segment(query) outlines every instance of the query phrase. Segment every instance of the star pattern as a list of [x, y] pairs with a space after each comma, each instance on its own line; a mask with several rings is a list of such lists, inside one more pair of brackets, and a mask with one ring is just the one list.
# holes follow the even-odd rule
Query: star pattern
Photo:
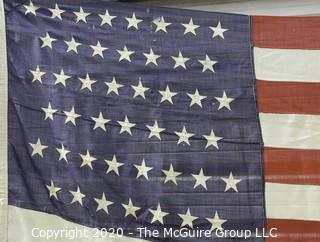
[[45, 114], [44, 120], [51, 119], [49, 120], [53, 120], [53, 114], [57, 112], [57, 110], [56, 109], [52, 109], [51, 103], [49, 101], [48, 106], [47, 108], [41, 108], [42, 110]]
[[195, 135], [192, 133], [188, 133], [186, 130], [185, 126], [184, 125], [181, 132], [174, 132], [179, 138], [178, 142], [177, 143], [177, 144], [184, 143], [188, 145], [190, 145], [189, 138], [190, 138]]
[[137, 19], [135, 13], [133, 13], [132, 17], [126, 17], [125, 19], [127, 20], [128, 24], [127, 29], [134, 28], [137, 30], [139, 29], [138, 24], [143, 21], [141, 19]]
[[85, 197], [87, 197], [82, 193], [81, 192], [79, 185], [77, 188], [77, 191], [70, 191], [70, 192], [73, 196], [73, 198], [71, 202], [71, 204], [75, 203], [79, 203], [82, 207], [83, 205], [83, 200], [81, 200]]
[[47, 32], [45, 36], [44, 37], [40, 37], [40, 38], [42, 42], [41, 48], [50, 47], [48, 48], [52, 49], [52, 42], [56, 41], [56, 39], [52, 38], [51, 37], [48, 32]]
[[40, 9], [39, 8], [39, 7], [34, 6], [33, 2], [31, 1], [30, 0], [29, 5], [23, 5], [26, 10], [25, 13], [26, 16], [28, 14], [36, 16], [36, 10]]
[[58, 200], [57, 192], [58, 192], [62, 189], [60, 188], [55, 186], [53, 180], [51, 180], [51, 184], [50, 185], [46, 185], [46, 186], [48, 190], [50, 199], [52, 197], [53, 197], [57, 199]]
[[88, 73], [86, 75], [86, 78], [79, 78], [82, 84], [81, 88], [79, 89], [82, 90], [87, 89], [92, 92], [92, 88], [91, 86], [97, 81], [95, 80], [90, 79], [90, 77]]
[[104, 15], [100, 14], [99, 15], [100, 19], [101, 17], [101, 22], [100, 24], [101, 26], [106, 24], [110, 26], [111, 28], [112, 26], [112, 20], [116, 18], [116, 16], [114, 16], [110, 15], [108, 10], [106, 10]]
[[121, 126], [120, 133], [121, 135], [124, 132], [126, 132], [130, 135], [132, 136], [131, 128], [132, 128], [136, 125], [135, 123], [131, 123], [127, 117], [126, 115], [124, 121], [118, 121], [118, 122], [120, 125]]
[[142, 84], [141, 80], [140, 78], [138, 85], [132, 85], [130, 86], [134, 89], [134, 93], [135, 92], [133, 97], [135, 98], [139, 96], [143, 98], [143, 99], [147, 99], [145, 97], [145, 92], [150, 89], [145, 87]]
[[179, 68], [177, 67], [181, 67], [185, 69], [186, 69], [186, 67], [185, 63], [189, 60], [191, 59], [189, 58], [187, 58], [182, 55], [181, 51], [179, 51], [179, 53], [177, 57], [173, 56], [171, 56], [172, 58], [175, 62], [174, 69]]
[[241, 180], [242, 179], [235, 179], [233, 176], [232, 172], [230, 172], [229, 177], [226, 178], [222, 177], [221, 179], [226, 183], [225, 192], [231, 189], [235, 191], [236, 192], [238, 192], [237, 185]]
[[162, 171], [165, 175], [166, 177], [164, 181], [164, 183], [166, 183], [170, 181], [171, 181], [175, 184], [178, 185], [176, 180], [177, 176], [181, 175], [183, 173], [174, 171], [173, 166], [171, 163], [170, 166], [169, 170], [166, 170], [162, 169]]
[[146, 126], [150, 131], [150, 133], [148, 137], [148, 138], [152, 138], [154, 136], [158, 138], [160, 141], [161, 139], [160, 133], [164, 131], [165, 130], [164, 128], [160, 128], [158, 125], [158, 123], [156, 119], [153, 126], [147, 125]]
[[113, 92], [114, 94], [119, 95], [118, 89], [124, 86], [122, 85], [117, 83], [116, 79], [114, 76], [111, 82], [105, 82], [105, 83], [107, 86], [108, 87], [107, 94], [109, 94]]
[[171, 26], [171, 23], [166, 22], [163, 16], [159, 18], [154, 20], [153, 22], [156, 26], [156, 28], [155, 32], [163, 31], [163, 32], [167, 33], [167, 28], [170, 24]]
[[67, 158], [67, 154], [71, 152], [70, 151], [66, 149], [65, 148], [63, 144], [61, 144], [61, 148], [56, 148], [57, 152], [58, 150], [59, 156], [59, 161], [64, 160], [67, 162], [68, 162]]
[[174, 92], [171, 92], [169, 87], [167, 84], [165, 91], [159, 91], [159, 92], [162, 96], [160, 103], [167, 101], [172, 104], [173, 104], [172, 98], [179, 93]]
[[204, 96], [200, 95], [198, 90], [197, 88], [194, 94], [187, 93], [187, 94], [191, 99], [190, 107], [194, 106], [192, 105], [197, 105], [201, 107], [202, 109], [202, 102], [200, 102], [208, 96]]
[[108, 207], [114, 203], [112, 202], [107, 200], [105, 194], [106, 193], [102, 193], [102, 195], [101, 199], [95, 198], [93, 199], [96, 201], [97, 205], [97, 207], [96, 211], [98, 211], [102, 210], [103, 211], [107, 214], [109, 214]]
[[222, 225], [223, 224], [228, 220], [226, 220], [220, 219], [220, 218], [217, 211], [216, 210], [214, 217], [212, 218], [206, 218], [211, 224], [211, 226], [210, 230], [212, 231], [216, 229], [219, 230], [223, 230]]
[[87, 150], [85, 155], [83, 154], [79, 154], [82, 160], [82, 164], [79, 166], [82, 167], [87, 166], [91, 168], [89, 169], [93, 169], [92, 164], [92, 162], [96, 160], [97, 159], [91, 156], [89, 151]]
[[72, 51], [76, 53], [78, 53], [77, 47], [81, 45], [80, 43], [75, 41], [74, 36], [73, 38], [72, 36], [70, 41], [64, 41], [67, 45], [68, 47], [66, 51], [66, 52], [70, 52]]
[[50, 11], [52, 15], [51, 14], [51, 18], [57, 18], [61, 20], [62, 20], [61, 14], [65, 12], [65, 11], [60, 9], [58, 5], [59, 4], [55, 4], [55, 8], [49, 8], [49, 12]]
[[101, 112], [100, 112], [98, 117], [91, 117], [91, 118], [95, 123], [94, 127], [93, 128], [94, 130], [100, 128], [105, 131], [106, 131], [106, 129], [105, 124], [106, 124], [112, 120], [108, 119], [105, 119], [102, 114]]
[[227, 92], [223, 91], [223, 96], [221, 97], [215, 97], [215, 98], [219, 103], [218, 111], [219, 110], [223, 108], [225, 108], [231, 111], [231, 109], [230, 105], [233, 100], [234, 102], [234, 98], [231, 98], [227, 97], [226, 93]]
[[188, 24], [182, 24], [185, 28], [184, 35], [188, 34], [186, 33], [192, 33], [190, 34], [196, 35], [196, 34], [195, 30], [201, 26], [197, 25], [196, 26], [193, 22], [193, 19], [191, 18]]
[[29, 143], [33, 150], [31, 156], [34, 156], [38, 154], [41, 157], [43, 157], [43, 150], [49, 147], [45, 145], [42, 145], [40, 138], [38, 138], [36, 143]]
[[160, 55], [155, 54], [152, 48], [150, 48], [150, 52], [148, 53], [143, 53], [143, 55], [147, 58], [146, 63], [146, 65], [153, 64], [156, 66], [158, 66], [157, 59], [160, 58]]
[[129, 51], [125, 45], [123, 49], [124, 50], [117, 50], [117, 52], [118, 52], [120, 56], [119, 58], [119, 62], [123, 61], [124, 60], [128, 60], [126, 61], [131, 62], [131, 58], [130, 56], [135, 52], [133, 51]]
[[94, 56], [99, 55], [100, 57], [104, 58], [103, 51], [107, 50], [109, 48], [104, 47], [103, 48], [98, 40], [97, 43], [94, 47], [94, 45], [90, 45], [90, 46], [93, 50], [92, 56]]
[[206, 147], [204, 148], [207, 148], [211, 146], [213, 146], [217, 149], [219, 149], [218, 142], [218, 141], [222, 139], [224, 137], [221, 137], [215, 136], [214, 132], [212, 129], [210, 135], [203, 135], [203, 136], [207, 141]]
[[35, 70], [30, 70], [31, 74], [32, 72], [33, 77], [32, 82], [40, 81], [38, 82], [42, 83], [42, 76], [46, 74], [46, 72], [41, 72], [41, 71], [38, 65], [37, 66]]
[[178, 215], [182, 220], [181, 228], [182, 227], [183, 227], [187, 225], [188, 226], [193, 229], [193, 221], [199, 218], [195, 216], [193, 216], [191, 215], [190, 208], [188, 208], [186, 213], [184, 214], [178, 214]]
[[213, 31], [213, 35], [212, 38], [219, 37], [223, 39], [224, 39], [224, 32], [228, 31], [228, 29], [226, 29], [222, 28], [221, 24], [220, 20], [217, 25], [218, 26], [212, 27], [209, 28]]
[[136, 178], [140, 178], [138, 177], [143, 176], [148, 180], [149, 180], [148, 173], [148, 172], [154, 168], [146, 166], [144, 158], [141, 163], [141, 165], [134, 165], [135, 167], [138, 171]]
[[76, 16], [76, 23], [80, 22], [81, 21], [85, 22], [86, 24], [87, 20], [86, 19], [89, 14], [90, 16], [90, 13], [83, 12], [85, 11], [83, 9], [80, 5], [80, 9], [79, 12], [73, 12]]
[[204, 60], [199, 60], [199, 61], [203, 66], [202, 72], [209, 71], [213, 72], [214, 73], [215, 71], [213, 67], [213, 66], [219, 62], [211, 60], [209, 56], [207, 54]]
[[105, 160], [106, 164], [107, 162], [108, 168], [106, 174], [108, 174], [113, 171], [114, 172], [119, 176], [119, 167], [123, 166], [125, 164], [123, 163], [118, 162], [116, 157], [114, 154], [112, 160]]
[[130, 198], [129, 199], [128, 204], [122, 204], [122, 205], [125, 210], [125, 216], [123, 217], [126, 217], [130, 215], [131, 215], [135, 218], [137, 218], [136, 211], [140, 210], [142, 208], [133, 205], [133, 204]]
[[158, 203], [157, 209], [153, 210], [155, 209], [149, 209], [150, 213], [152, 213], [153, 217], [151, 221], [151, 223], [157, 222], [157, 221], [162, 224], [164, 224], [163, 219], [163, 218], [169, 214], [170, 213], [163, 212], [161, 209], [160, 203], [159, 205]]
[[211, 180], [211, 176], [205, 176], [202, 168], [201, 167], [199, 174], [191, 174], [195, 179], [196, 181], [194, 187], [195, 188], [199, 186], [201, 186], [205, 189], [208, 190], [207, 187], [206, 181], [207, 182], [210, 178]]
[[54, 84], [56, 85], [61, 84], [65, 87], [66, 87], [66, 80], [70, 78], [71, 78], [71, 76], [65, 75], [64, 71], [65, 70], [61, 69], [60, 74], [56, 73], [52, 74], [55, 76], [56, 80]]
[[80, 115], [76, 113], [75, 112], [74, 107], [73, 105], [70, 111], [64, 111], [64, 113], [66, 116], [65, 124], [69, 123], [70, 121], [75, 127], [76, 125], [76, 118], [78, 118], [82, 115]]

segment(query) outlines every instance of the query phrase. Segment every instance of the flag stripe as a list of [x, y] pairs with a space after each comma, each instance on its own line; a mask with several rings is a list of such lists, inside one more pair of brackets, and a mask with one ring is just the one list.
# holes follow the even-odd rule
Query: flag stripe
[[273, 219], [267, 219], [267, 231], [270, 231], [271, 228], [277, 228], [276, 235], [277, 233], [277, 237], [270, 237], [265, 240], [268, 242], [316, 242], [320, 241], [320, 236], [319, 232], [320, 226], [320, 222], [312, 221], [295, 220]]
[[281, 114], [259, 113], [261, 123], [263, 140], [266, 147], [290, 148], [297, 149], [320, 149], [320, 116], [316, 115], [287, 114]]
[[316, 185], [320, 185], [320, 150], [307, 150], [291, 149], [269, 148], [265, 148], [264, 151], [265, 173], [266, 181], [271, 182], [278, 183], [297, 184]]
[[315, 31], [320, 29], [320, 17], [285, 17], [253, 16], [252, 20], [253, 24], [253, 37], [254, 45], [258, 47], [271, 48], [285, 48], [290, 49], [294, 48], [299, 49], [320, 49], [320, 31]]
[[320, 83], [310, 83], [288, 82], [276, 82], [257, 80], [257, 91], [259, 108], [260, 112], [267, 113], [279, 113], [312, 114], [320, 114]]
[[254, 47], [254, 61], [256, 76], [256, 78], [261, 80], [278, 81], [289, 81], [296, 82], [294, 81], [305, 82], [320, 82], [320, 50], [309, 50], [287, 49], [280, 49], [260, 48]]
[[320, 195], [320, 186], [308, 185], [300, 185], [284, 184], [270, 183], [266, 182], [266, 210], [268, 218], [283, 219], [305, 220], [320, 221], [320, 211], [319, 207]]

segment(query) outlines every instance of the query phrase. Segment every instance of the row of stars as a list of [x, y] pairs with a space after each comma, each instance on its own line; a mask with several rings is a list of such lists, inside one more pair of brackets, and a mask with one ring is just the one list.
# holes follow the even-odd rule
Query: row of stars
[[[182, 220], [181, 227], [190, 226], [188, 227], [193, 228], [193, 221], [201, 218], [196, 216], [192, 216], [190, 208], [187, 208], [186, 214], [164, 212], [161, 207], [159, 202], [156, 209], [147, 209], [152, 215], [151, 223], [157, 223], [164, 224], [164, 217], [171, 215], [178, 215]], [[104, 193], [102, 193], [101, 198], [93, 198], [97, 205], [96, 212], [102, 211], [108, 215], [109, 213], [109, 206], [116, 205], [114, 202], [108, 200]], [[125, 211], [124, 218], [131, 216], [137, 220], [137, 212], [143, 208], [136, 206], [132, 201], [130, 197], [127, 204], [122, 202], [121, 206]], [[223, 229], [222, 226], [227, 220], [221, 219], [219, 216], [216, 210], [213, 218], [203, 218], [211, 223], [211, 231], [218, 229]], [[72, 194], [73, 198], [70, 204], [77, 203], [83, 206], [83, 199], [87, 197], [86, 195], [82, 193], [78, 185], [76, 191], [67, 191]], [[56, 186], [51, 179], [51, 184], [46, 186], [48, 190], [50, 198], [54, 198], [59, 200], [57, 193], [61, 192], [61, 188]]]
[[[179, 138], [176, 145], [183, 144], [191, 146], [189, 139], [196, 135], [196, 134], [188, 132], [184, 125], [180, 131], [172, 131]], [[101, 111], [99, 114], [96, 118], [95, 116], [89, 118], [94, 121], [94, 125], [93, 130], [100, 129], [105, 132], [107, 131], [106, 126], [112, 120], [104, 117]], [[146, 125], [146, 128], [150, 131], [148, 138], [150, 139], [154, 137], [161, 140], [161, 133], [167, 129], [158, 126], [158, 120], [155, 120], [153, 125]], [[126, 115], [123, 121], [117, 121], [116, 123], [121, 126], [119, 133], [120, 134], [126, 133], [132, 136], [132, 132], [131, 129], [135, 127], [136, 123], [131, 123]], [[207, 142], [206, 149], [212, 146], [219, 150], [218, 142], [224, 137], [216, 136], [212, 128], [210, 134], [206, 135], [200, 135], [205, 138]], [[82, 115], [76, 113], [73, 105], [70, 111], [63, 111], [64, 115], [66, 116], [65, 123], [66, 124], [70, 123], [76, 126], [76, 119], [82, 116]], [[44, 120], [54, 120], [54, 115], [58, 110], [52, 108], [50, 101], [47, 107], [41, 108], [45, 115]]]
[[[155, 32], [159, 32], [168, 33], [167, 28], [172, 25], [172, 23], [166, 22], [164, 17], [162, 16], [154, 20], [153, 23], [155, 26]], [[135, 12], [133, 12], [131, 17], [129, 16], [124, 18], [127, 22], [127, 30], [132, 29], [139, 30], [139, 26], [143, 21], [143, 19], [137, 18]], [[185, 28], [184, 35], [188, 35], [187, 34], [195, 36], [197, 35], [196, 30], [202, 26], [194, 24], [192, 17], [188, 23], [179, 23]], [[223, 28], [220, 21], [218, 21], [217, 26], [209, 27], [213, 33], [212, 38], [216, 38], [224, 39], [224, 33], [230, 29]], [[100, 25], [108, 25], [112, 28], [112, 21], [118, 16], [111, 15], [107, 9], [104, 14], [98, 14], [101, 20]], [[80, 5], [79, 11], [72, 12], [76, 17], [76, 23], [82, 22], [87, 23], [87, 17], [92, 14], [84, 11]], [[59, 4], [55, 4], [55, 8], [47, 8], [51, 13], [51, 18], [55, 19], [54, 18], [62, 20], [61, 14], [67, 11], [60, 9]], [[25, 10], [25, 14], [35, 15], [36, 17], [36, 12], [39, 8], [30, 1], [29, 5], [24, 5]]]
[[[173, 98], [180, 93], [178, 92], [172, 92], [168, 84], [164, 90], [156, 90], [161, 96], [160, 104], [166, 102], [174, 105]], [[198, 89], [195, 89], [194, 93], [185, 93], [191, 99], [189, 107], [196, 106], [202, 107], [202, 101], [209, 97], [200, 94]], [[143, 85], [140, 77], [137, 85], [129, 85], [134, 91], [133, 98], [137, 98], [139, 97], [146, 100], [145, 93], [151, 89]], [[113, 76], [112, 81], [104, 82], [107, 88], [107, 95], [112, 94], [119, 95], [119, 89], [126, 86], [121, 84]], [[230, 105], [235, 99], [227, 96], [226, 92], [224, 91], [222, 97], [214, 97], [219, 103], [218, 110], [225, 108], [231, 111]], [[81, 86], [80, 90], [87, 90], [92, 92], [92, 87], [97, 81], [90, 78], [88, 72], [84, 78], [77, 78], [81, 81]], [[65, 74], [63, 69], [61, 69], [60, 73], [53, 73], [55, 80], [54, 85], [61, 85], [66, 87], [66, 80], [73, 78], [70, 76]], [[32, 83], [37, 82], [42, 83], [42, 76], [48, 74], [40, 69], [38, 65], [35, 70], [29, 70], [32, 75]]]
[[[213, 178], [212, 176], [208, 176], [204, 175], [203, 168], [200, 168], [199, 174], [190, 174], [195, 179], [195, 183], [193, 188], [201, 187], [207, 190], [207, 182]], [[164, 184], [171, 182], [176, 185], [178, 185], [177, 180], [178, 176], [182, 175], [182, 172], [175, 171], [171, 163], [168, 170], [164, 169], [160, 170], [165, 174]], [[141, 177], [149, 180], [148, 172], [154, 169], [155, 167], [147, 166], [144, 158], [142, 160], [140, 165], [133, 165], [137, 171], [136, 179]], [[228, 177], [220, 177], [226, 184], [224, 192], [231, 190], [238, 192], [237, 185], [242, 179], [235, 179], [232, 172], [230, 172]], [[126, 164], [118, 161], [114, 154], [111, 160], [104, 160], [107, 164], [108, 168], [106, 174], [113, 172], [120, 177], [119, 168]], [[82, 160], [82, 165], [81, 163], [80, 168], [86, 166], [93, 170], [92, 162], [97, 161], [97, 159], [90, 154], [88, 149], [85, 154], [78, 153]], [[40, 138], [38, 138], [36, 143], [29, 143], [32, 148], [32, 152], [31, 156], [40, 155], [38, 156], [43, 157], [43, 150], [49, 147], [42, 144]], [[56, 150], [59, 154], [59, 161], [63, 160], [68, 162], [67, 155], [71, 152], [65, 148], [62, 143], [60, 148], [56, 148]]]
[[[206, 54], [204, 59], [196, 59], [202, 66], [202, 72], [215, 72], [214, 67], [218, 62], [213, 60]], [[192, 59], [184, 56], [180, 50], [177, 56], [169, 56], [175, 63], [173, 69], [179, 68], [187, 69], [186, 63]], [[146, 60], [145, 66], [149, 65], [158, 66], [158, 59], [163, 56], [159, 54], [156, 54], [151, 47], [148, 52], [142, 53]], [[119, 62], [127, 61], [132, 63], [131, 56], [132, 55], [138, 52], [131, 50], [129, 50], [125, 44], [123, 49], [118, 49], [114, 50], [119, 54]], [[92, 50], [91, 57], [99, 56], [104, 59], [104, 52], [110, 49], [101, 45], [100, 41], [97, 41], [96, 45], [88, 45]], [[81, 46], [88, 46], [77, 42], [73, 37], [68, 41], [63, 41], [67, 46], [66, 52], [73, 52], [78, 54], [78, 48]], [[40, 37], [42, 43], [41, 48], [48, 48], [53, 49], [52, 44], [58, 40], [51, 37], [48, 31], [44, 36]]]

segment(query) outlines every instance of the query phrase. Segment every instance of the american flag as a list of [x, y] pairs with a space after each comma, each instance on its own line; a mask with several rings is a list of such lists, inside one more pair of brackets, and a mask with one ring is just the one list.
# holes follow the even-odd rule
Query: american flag
[[[8, 106], [8, 162], [9, 242], [32, 236], [29, 231], [38, 226], [59, 228], [65, 226], [79, 226], [102, 229], [121, 229], [126, 237], [123, 241], [136, 241], [132, 238], [156, 241], [242, 241], [229, 235], [219, 239], [216, 231], [247, 230], [253, 232], [246, 241], [266, 241], [258, 234], [265, 226], [278, 228], [278, 238], [267, 238], [268, 241], [318, 241], [320, 224], [319, 153], [319, 91], [320, 69], [319, 50], [320, 18], [294, 18], [254, 17], [243, 15], [148, 7], [112, 2], [74, 0], [69, 3], [45, 1], [14, 1], [5, 2], [9, 97]], [[151, 231], [176, 230], [186, 229], [190, 231], [207, 230], [212, 233], [209, 237], [166, 237], [163, 233], [150, 235], [139, 232], [142, 227]], [[44, 241], [44, 239], [31, 237], [30, 241]]]

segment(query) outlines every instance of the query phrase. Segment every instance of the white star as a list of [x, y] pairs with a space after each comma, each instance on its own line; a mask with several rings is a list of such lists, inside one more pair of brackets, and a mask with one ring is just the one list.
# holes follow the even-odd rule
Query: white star
[[57, 18], [61, 20], [62, 20], [61, 14], [65, 12], [65, 11], [60, 9], [58, 5], [59, 4], [55, 4], [55, 8], [49, 8], [48, 10], [52, 13], [51, 18]]
[[102, 193], [102, 195], [101, 199], [95, 198], [94, 199], [98, 205], [96, 211], [98, 211], [102, 210], [106, 212], [106, 214], [109, 214], [108, 207], [109, 206], [113, 204], [113, 202], [107, 200], [104, 193]]
[[32, 72], [33, 77], [32, 82], [39, 81], [41, 84], [42, 82], [42, 76], [46, 74], [46, 72], [41, 72], [39, 67], [37, 64], [36, 70], [30, 70], [31, 74]]
[[211, 27], [209, 28], [213, 31], [213, 35], [212, 38], [214, 38], [218, 36], [222, 38], [223, 40], [224, 38], [224, 32], [228, 31], [228, 29], [225, 29], [221, 27], [221, 25], [220, 21], [219, 21], [217, 26], [215, 27]]
[[236, 185], [242, 180], [240, 179], [235, 179], [233, 176], [232, 172], [231, 171], [228, 178], [221, 177], [222, 180], [226, 183], [225, 192], [229, 190], [229, 189], [233, 189], [234, 191], [238, 192], [238, 190]]
[[191, 99], [190, 107], [196, 104], [202, 108], [202, 103], [200, 102], [208, 96], [203, 96], [199, 94], [198, 90], [197, 88], [194, 94], [187, 93], [187, 94]]
[[142, 19], [137, 19], [135, 14], [134, 12], [131, 18], [129, 17], [124, 18], [128, 21], [128, 24], [127, 29], [130, 29], [132, 27], [138, 30], [139, 29], [138, 26], [139, 23], [142, 22]]
[[109, 14], [108, 10], [107, 9], [104, 15], [100, 14], [99, 13], [99, 17], [103, 20], [101, 20], [101, 24], [100, 24], [101, 26], [105, 24], [109, 24], [107, 25], [112, 26], [112, 21], [115, 17], [116, 19], [116, 16], [113, 16]]
[[194, 187], [195, 188], [199, 186], [201, 186], [205, 188], [207, 191], [206, 181], [212, 178], [210, 177], [212, 176], [205, 176], [203, 172], [203, 169], [201, 168], [199, 173], [198, 175], [194, 174], [191, 174], [196, 180]]
[[191, 228], [193, 229], [193, 221], [199, 218], [200, 217], [193, 216], [191, 215], [190, 208], [188, 208], [186, 213], [184, 214], [178, 214], [179, 217], [183, 220], [181, 226], [181, 227], [185, 227], [183, 226], [187, 225]]
[[119, 176], [119, 167], [123, 166], [125, 164], [123, 163], [118, 162], [116, 157], [114, 154], [112, 160], [105, 160], [105, 161], [108, 165], [108, 169], [106, 173], [107, 174], [113, 171]]
[[66, 51], [66, 52], [75, 51], [73, 52], [78, 53], [77, 48], [80, 44], [81, 45], [80, 43], [75, 41], [74, 37], [72, 37], [70, 41], [63, 41], [67, 44], [68, 48]]
[[30, 5], [23, 5], [25, 8], [26, 9], [25, 14], [26, 16], [29, 12], [31, 15], [35, 15], [36, 17], [36, 10], [40, 9], [39, 8], [39, 7], [34, 6], [31, 0], [29, 4]]
[[212, 218], [206, 218], [212, 225], [210, 230], [212, 231], [216, 229], [219, 230], [223, 230], [222, 225], [222, 224], [226, 222], [227, 220], [220, 219], [217, 211], [216, 210], [214, 217]]
[[87, 13], [83, 11], [82, 7], [80, 7], [80, 11], [78, 12], [73, 12], [76, 16], [77, 17], [76, 22], [77, 23], [80, 21], [82, 21], [86, 23], [87, 22], [86, 19], [87, 16], [91, 14], [89, 13]]
[[87, 150], [85, 155], [79, 153], [80, 156], [82, 160], [82, 165], [81, 163], [80, 167], [87, 166], [88, 166], [92, 169], [93, 169], [92, 164], [92, 162], [96, 160], [96, 158], [92, 157], [89, 152], [88, 150]]
[[170, 25], [171, 25], [171, 23], [165, 22], [163, 15], [162, 17], [156, 19], [152, 22], [156, 25], [156, 29], [155, 32], [162, 31], [166, 33], [167, 33], [167, 29], [165, 28]]
[[218, 149], [219, 149], [218, 145], [218, 141], [222, 139], [224, 137], [221, 137], [215, 136], [214, 132], [211, 128], [211, 132], [210, 135], [203, 135], [204, 138], [207, 139], [207, 143], [205, 148], [207, 148], [211, 146], [211, 145]]
[[172, 60], [173, 58], [175, 62], [174, 70], [175, 69], [180, 66], [184, 68], [185, 69], [186, 69], [185, 62], [187, 62], [190, 58], [183, 57], [182, 53], [179, 50], [179, 53], [177, 57], [171, 56]]
[[44, 37], [40, 37], [40, 38], [42, 41], [42, 43], [41, 48], [48, 47], [52, 49], [52, 42], [57, 40], [55, 39], [50, 37], [49, 33], [47, 32], [45, 36]]
[[143, 53], [143, 55], [147, 58], [145, 66], [146, 65], [151, 64], [151, 63], [157, 66], [158, 66], [157, 59], [160, 58], [160, 55], [155, 54], [152, 48], [150, 48], [150, 52], [149, 54], [147, 53]]
[[50, 101], [47, 108], [41, 108], [42, 110], [45, 114], [45, 118], [43, 119], [45, 120], [49, 118], [49, 119], [53, 120], [53, 114], [58, 111], [56, 109], [52, 109]]
[[179, 93], [173, 92], [171, 92], [169, 87], [167, 84], [165, 91], [159, 91], [159, 92], [162, 96], [160, 103], [165, 102], [163, 101], [167, 101], [171, 103], [172, 104], [173, 104], [172, 97], [173, 97]]
[[82, 115], [80, 115], [76, 113], [75, 112], [74, 107], [73, 105], [70, 111], [64, 111], [64, 112], [66, 116], [65, 124], [68, 124], [66, 123], [71, 122], [75, 127], [76, 125], [76, 118], [80, 117]]
[[109, 48], [104, 47], [103, 48], [98, 40], [97, 43], [94, 47], [94, 45], [90, 45], [90, 46], [93, 50], [92, 56], [98, 55], [102, 57], [103, 58], [104, 58], [103, 51], [107, 50]]
[[162, 225], [163, 223], [163, 217], [164, 217], [170, 213], [162, 212], [160, 204], [159, 203], [156, 210], [152, 209], [149, 209], [149, 210], [153, 215], [153, 217], [151, 223], [153, 223], [157, 221], [159, 221]]
[[203, 65], [203, 69], [202, 72], [206, 72], [204, 71], [208, 70], [212, 72], [215, 72], [214, 68], [212, 67], [217, 63], [219, 62], [211, 60], [209, 56], [207, 54], [206, 57], [204, 60], [199, 60], [199, 62]]
[[119, 62], [123, 61], [121, 60], [126, 60], [130, 62], [131, 62], [131, 58], [129, 57], [135, 52], [133, 51], [129, 51], [125, 45], [123, 49], [124, 50], [117, 50], [117, 51], [120, 55]]
[[46, 185], [47, 188], [49, 192], [49, 197], [51, 198], [52, 196], [55, 197], [58, 201], [57, 192], [61, 190], [61, 188], [57, 187], [56, 188], [52, 180], [51, 181], [51, 185]]
[[47, 148], [49, 147], [45, 145], [40, 144], [42, 143], [41, 142], [40, 138], [38, 138], [36, 143], [35, 144], [33, 143], [29, 143], [31, 146], [33, 150], [31, 156], [33, 156], [37, 154], [41, 156], [42, 158], [43, 156], [43, 155], [42, 151]]
[[158, 138], [160, 141], [161, 139], [160, 133], [164, 131], [166, 129], [164, 128], [159, 128], [157, 120], [156, 119], [153, 126], [147, 125], [146, 126], [150, 131], [150, 133], [148, 137], [149, 138], [153, 137], [154, 136]]
[[116, 79], [114, 78], [116, 77], [113, 77], [112, 82], [105, 82], [105, 83], [108, 87], [107, 95], [111, 93], [112, 92], [116, 94], [117, 95], [119, 95], [118, 89], [124, 86], [122, 85], [117, 83]]
[[145, 98], [145, 92], [151, 88], [147, 88], [142, 85], [141, 80], [140, 78], [138, 85], [131, 85], [131, 86], [134, 90], [135, 92], [133, 97], [136, 98], [134, 97], [141, 96], [144, 100]]
[[130, 123], [130, 122], [127, 117], [128, 116], [125, 116], [125, 120], [123, 121], [118, 121], [118, 122], [121, 126], [120, 134], [124, 132], [126, 132], [132, 136], [131, 129], [133, 127], [137, 124], [133, 123]]
[[138, 171], [136, 178], [140, 178], [138, 177], [143, 176], [148, 180], [149, 180], [148, 176], [148, 172], [154, 168], [150, 167], [147, 167], [145, 163], [145, 162], [144, 158], [141, 163], [141, 165], [134, 165], [135, 167]]
[[61, 144], [61, 148], [56, 148], [57, 152], [58, 150], [59, 156], [59, 161], [63, 159], [67, 162], [68, 162], [67, 158], [67, 154], [71, 152], [70, 151], [66, 149], [65, 148], [63, 144]]
[[82, 206], [83, 206], [82, 199], [87, 196], [85, 196], [85, 195], [81, 193], [80, 188], [78, 185], [77, 190], [78, 191], [70, 191], [70, 192], [73, 196], [73, 198], [71, 202], [72, 205], [74, 203], [77, 202]]
[[56, 73], [53, 73], [54, 77], [55, 75], [56, 80], [54, 84], [56, 85], [60, 83], [65, 87], [66, 87], [66, 80], [70, 78], [71, 78], [71, 76], [65, 75], [64, 71], [62, 68], [60, 74]]
[[188, 133], [186, 130], [185, 126], [183, 126], [183, 128], [181, 132], [174, 132], [178, 137], [179, 135], [179, 139], [177, 143], [177, 144], [184, 143], [188, 144], [189, 145], [190, 145], [189, 138], [190, 138], [195, 135], [192, 133]]
[[230, 110], [231, 110], [230, 104], [234, 99], [235, 98], [231, 98], [227, 97], [225, 90], [224, 92], [223, 90], [223, 96], [221, 97], [215, 97], [215, 98], [219, 103], [219, 105], [218, 110], [219, 110], [225, 107], [226, 108]]
[[191, 33], [194, 35], [196, 35], [196, 34], [195, 30], [200, 27], [199, 25], [195, 25], [193, 22], [193, 19], [191, 18], [188, 24], [182, 24], [185, 28], [184, 34]]
[[166, 183], [170, 181], [171, 181], [175, 184], [178, 185], [176, 179], [176, 177], [182, 174], [183, 173], [174, 171], [173, 166], [171, 163], [170, 166], [169, 170], [166, 170], [162, 169], [162, 171], [166, 176], [164, 183]]
[[102, 114], [101, 112], [100, 112], [98, 117], [91, 117], [91, 118], [95, 123], [94, 127], [93, 128], [94, 130], [98, 128], [100, 128], [105, 131], [106, 131], [105, 124], [111, 121], [110, 119], [105, 119]]
[[128, 204], [122, 204], [122, 205], [126, 211], [125, 214], [124, 218], [125, 217], [126, 217], [130, 215], [131, 215], [136, 218], [137, 218], [136, 213], [136, 211], [141, 209], [140, 207], [134, 206], [130, 198], [129, 197], [129, 201]]
[[90, 91], [92, 92], [92, 88], [91, 86], [96, 82], [98, 81], [94, 80], [91, 80], [89, 75], [87, 72], [86, 77], [87, 78], [79, 78], [82, 84], [81, 88], [79, 89], [82, 90], [87, 88]]

